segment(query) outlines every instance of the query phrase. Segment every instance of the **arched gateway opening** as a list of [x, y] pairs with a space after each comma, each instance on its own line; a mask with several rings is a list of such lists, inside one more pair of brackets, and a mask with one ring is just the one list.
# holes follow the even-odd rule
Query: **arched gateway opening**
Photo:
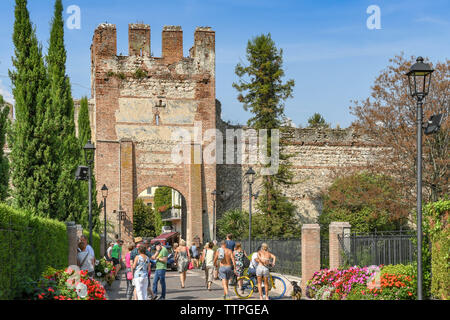
[[175, 189], [168, 186], [163, 186], [152, 186], [147, 188], [139, 194], [137, 198], [142, 200], [144, 204], [148, 206], [153, 210], [153, 214], [160, 216], [161, 229], [156, 230], [156, 236], [164, 232], [176, 232], [180, 235], [181, 239], [186, 239], [187, 231], [187, 209], [186, 200], [182, 193]]

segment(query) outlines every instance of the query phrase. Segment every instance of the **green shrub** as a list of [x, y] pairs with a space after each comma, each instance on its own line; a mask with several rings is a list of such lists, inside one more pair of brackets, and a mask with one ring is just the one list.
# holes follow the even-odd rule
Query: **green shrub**
[[351, 291], [347, 294], [346, 300], [379, 300], [378, 296], [376, 297], [372, 294], [369, 291], [366, 285], [364, 284], [354, 284], [352, 287]]
[[410, 276], [416, 276], [417, 272], [417, 270], [415, 266], [411, 264], [405, 265], [401, 264], [397, 264], [395, 265], [385, 265], [381, 270], [381, 274], [400, 274]]
[[67, 266], [68, 258], [68, 242], [66, 224], [55, 220], [34, 216], [23, 210], [15, 209], [4, 204], [0, 204], [0, 243], [2, 244], [0, 248], [0, 299], [9, 299], [20, 298], [21, 294], [26, 290], [28, 281], [39, 278], [40, 274], [49, 266], [56, 268], [63, 268]]
[[323, 211], [319, 218], [319, 223], [321, 227], [321, 233], [326, 236], [329, 231], [328, 227], [331, 222], [336, 221], [345, 221], [350, 223], [353, 232], [368, 232], [388, 230], [398, 230], [400, 226], [404, 227], [409, 213], [407, 208], [401, 200], [401, 194], [396, 180], [391, 177], [384, 175], [365, 172], [361, 172], [350, 175], [337, 178], [323, 195]]
[[433, 203], [427, 204], [424, 209], [424, 220], [425, 230], [428, 232], [432, 246], [431, 268], [432, 272], [431, 287], [431, 295], [440, 299], [446, 300], [450, 299], [450, 229], [449, 225], [450, 219], [449, 215], [450, 207], [450, 199], [444, 199]]

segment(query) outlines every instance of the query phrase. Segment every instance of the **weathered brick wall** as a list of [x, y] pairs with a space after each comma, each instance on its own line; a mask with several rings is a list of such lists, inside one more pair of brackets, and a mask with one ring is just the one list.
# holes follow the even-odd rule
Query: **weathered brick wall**
[[[212, 204], [211, 193], [216, 187], [215, 165], [203, 165], [194, 169], [185, 164], [177, 165], [172, 163], [171, 156], [172, 148], [182, 140], [172, 141], [172, 133], [181, 128], [192, 134], [195, 122], [201, 122], [201, 133], [216, 126], [215, 93], [215, 33], [209, 28], [197, 28], [194, 37], [194, 45], [190, 51], [190, 57], [183, 57], [183, 41], [181, 28], [177, 26], [165, 26], [162, 32], [162, 57], [151, 57], [150, 26], [141, 24], [129, 24], [129, 56], [117, 56], [116, 26], [109, 24], [101, 24], [95, 31], [91, 48], [92, 56], [93, 138], [96, 144], [96, 176], [98, 190], [105, 183], [110, 189], [108, 198], [109, 208], [118, 210], [120, 206], [127, 212], [127, 219], [122, 226], [126, 229], [125, 240], [131, 240], [132, 208], [136, 196], [148, 187], [165, 185], [178, 190], [188, 202], [188, 228], [194, 229], [195, 235], [209, 237], [212, 218]], [[201, 203], [197, 205], [190, 204], [191, 190], [201, 190]], [[198, 230], [196, 225], [203, 220], [203, 230]], [[116, 217], [109, 213], [107, 217], [116, 222]], [[186, 240], [190, 241], [193, 236], [188, 232]], [[195, 179], [192, 178], [192, 170], [195, 170]], [[200, 186], [192, 185], [192, 180]]]

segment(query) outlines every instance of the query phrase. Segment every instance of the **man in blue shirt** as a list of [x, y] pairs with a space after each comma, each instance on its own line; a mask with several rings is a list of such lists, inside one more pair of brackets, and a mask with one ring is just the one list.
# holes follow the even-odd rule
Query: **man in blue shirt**
[[235, 241], [232, 240], [232, 234], [227, 234], [226, 244], [226, 248], [231, 249], [229, 250], [234, 251], [235, 245]]

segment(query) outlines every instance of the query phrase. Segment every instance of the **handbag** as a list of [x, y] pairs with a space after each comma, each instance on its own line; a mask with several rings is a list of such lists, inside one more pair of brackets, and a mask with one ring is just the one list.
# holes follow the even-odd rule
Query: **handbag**
[[189, 271], [190, 270], [194, 269], [193, 264], [192, 262], [189, 262], [188, 267]]
[[132, 280], [133, 278], [133, 273], [131, 272], [131, 268], [127, 268], [127, 280]]
[[248, 268], [250, 265], [250, 261], [247, 256], [244, 255], [243, 258], [243, 266], [244, 268]]

